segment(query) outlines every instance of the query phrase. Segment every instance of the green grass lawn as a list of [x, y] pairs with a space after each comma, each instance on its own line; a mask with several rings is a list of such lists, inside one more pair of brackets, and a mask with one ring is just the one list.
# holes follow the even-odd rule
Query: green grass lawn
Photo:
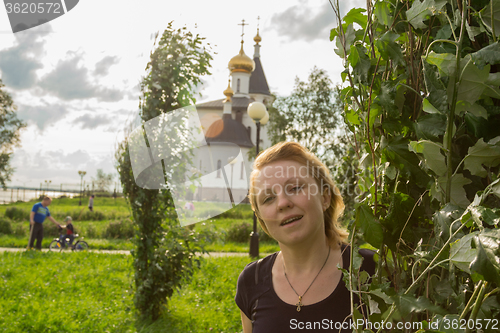
[[183, 284], [183, 288], [173, 295], [160, 319], [154, 323], [143, 323], [136, 326], [133, 302], [133, 272], [131, 256], [90, 253], [57, 253], [29, 251], [17, 253], [0, 253], [0, 325], [1, 332], [99, 332], [161, 332], [178, 333], [197, 332], [241, 332], [241, 327], [239, 310], [234, 302], [237, 277], [246, 264], [252, 261], [246, 257], [226, 257], [205, 259], [190, 281]]

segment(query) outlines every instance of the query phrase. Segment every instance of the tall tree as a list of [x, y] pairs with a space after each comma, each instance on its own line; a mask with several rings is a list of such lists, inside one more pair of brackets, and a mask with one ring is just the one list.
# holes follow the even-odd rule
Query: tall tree
[[[142, 319], [157, 320], [167, 299], [180, 284], [183, 277], [190, 273], [194, 264], [195, 252], [200, 251], [199, 243], [194, 232], [186, 228], [180, 228], [175, 211], [172, 192], [164, 186], [160, 189], [144, 189], [135, 182], [132, 166], [132, 157], [129, 144], [130, 137], [121, 143], [117, 152], [118, 170], [124, 193], [130, 203], [137, 230], [135, 241], [137, 247], [134, 252], [135, 284], [136, 288], [135, 305]], [[140, 115], [143, 125], [148, 121], [156, 119], [177, 109], [195, 103], [193, 92], [197, 85], [201, 84], [201, 77], [209, 73], [211, 56], [205, 46], [202, 38], [189, 32], [186, 28], [176, 29], [169, 23], [167, 29], [163, 32], [156, 48], [152, 53], [146, 68], [146, 75], [141, 82]], [[189, 143], [182, 139], [186, 131], [180, 119], [174, 128], [178, 131], [169, 135], [162, 135], [162, 148], [177, 152], [173, 158], [167, 161], [163, 160], [159, 165], [165, 179], [172, 177], [171, 170], [182, 170], [191, 156], [181, 152], [189, 150]], [[139, 138], [146, 138], [143, 132]]]
[[344, 148], [341, 143], [342, 129], [341, 113], [343, 105], [338, 97], [338, 93], [325, 71], [314, 67], [309, 76], [307, 83], [296, 77], [295, 86], [290, 96], [277, 98], [269, 112], [270, 113], [269, 134], [273, 144], [282, 141], [293, 140], [301, 143], [309, 149], [331, 168], [342, 154]]
[[96, 191], [102, 192], [109, 191], [109, 188], [113, 181], [113, 176], [110, 172], [110, 174], [106, 174], [102, 169], [97, 169], [96, 177], [92, 179], [96, 187]]
[[19, 145], [20, 141], [20, 130], [26, 126], [26, 124], [16, 117], [16, 113], [17, 107], [15, 106], [11, 97], [7, 92], [2, 89], [4, 86], [0, 78], [0, 186], [5, 188], [7, 183], [10, 179], [14, 170], [10, 165], [10, 159], [11, 159], [14, 147]]

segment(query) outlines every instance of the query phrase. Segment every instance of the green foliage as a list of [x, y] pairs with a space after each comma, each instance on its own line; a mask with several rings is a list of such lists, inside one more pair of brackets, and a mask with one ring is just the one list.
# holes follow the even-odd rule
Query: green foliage
[[128, 239], [132, 238], [135, 235], [133, 222], [127, 219], [120, 221], [110, 222], [107, 227], [103, 235], [104, 238], [108, 238], [115, 239], [115, 238]]
[[102, 169], [97, 169], [96, 177], [95, 180], [92, 176], [92, 181], [95, 186], [96, 186], [95, 190], [100, 192], [104, 192], [109, 191], [109, 187], [112, 185], [113, 181], [113, 176], [111, 173], [109, 174], [104, 173]]
[[30, 213], [31, 212], [17, 207], [8, 207], [5, 211], [4, 215], [6, 217], [16, 221], [29, 221]]
[[13, 147], [18, 146], [20, 142], [20, 130], [26, 126], [26, 124], [16, 117], [17, 106], [15, 106], [10, 95], [1, 88], [5, 87], [0, 78], [0, 186], [6, 189], [6, 184], [10, 179], [14, 170], [9, 164], [13, 150]]
[[13, 231], [10, 220], [6, 218], [0, 218], [0, 234], [9, 235], [13, 233]]
[[[137, 225], [135, 241], [137, 247], [134, 252], [135, 284], [136, 290], [134, 302], [141, 319], [154, 321], [158, 319], [167, 299], [181, 283], [183, 278], [190, 274], [198, 262], [195, 256], [196, 252], [202, 251], [197, 233], [188, 228], [180, 228], [174, 208], [172, 193], [168, 189], [150, 190], [141, 188], [136, 184], [131, 164], [131, 155], [126, 140], [120, 144], [116, 154], [118, 162], [118, 170], [124, 193], [130, 204], [134, 221]], [[201, 76], [208, 74], [210, 55], [205, 48], [201, 37], [193, 35], [184, 28], [175, 30], [170, 22], [162, 35], [155, 50], [151, 54], [150, 61], [146, 68], [146, 75], [141, 82], [140, 115], [142, 121], [146, 122], [159, 116], [195, 102], [193, 91], [201, 82]], [[191, 141], [185, 138], [188, 131], [182, 119], [178, 119], [180, 125], [175, 128], [176, 134], [162, 136], [162, 148], [180, 152], [189, 152]], [[182, 174], [190, 157], [189, 153], [178, 153], [169, 160], [165, 159], [162, 167], [164, 178], [172, 177], [172, 173], [165, 170], [164, 165]]]
[[351, 224], [352, 242], [368, 243], [378, 250], [378, 270], [371, 284], [358, 284], [357, 274], [347, 274], [346, 279], [365, 292], [362, 297], [370, 311], [366, 315], [370, 321], [432, 322], [444, 317], [470, 320], [498, 318], [500, 314], [500, 253], [499, 249], [500, 193], [500, 80], [499, 71], [500, 57], [497, 25], [500, 20], [500, 1], [379, 0], [368, 4], [368, 10], [354, 9], [340, 19], [338, 0], [334, 6], [340, 25], [331, 31], [330, 37], [337, 47], [335, 51], [344, 61], [342, 98], [345, 102], [343, 117], [354, 138], [355, 156], [359, 156], [356, 220]]

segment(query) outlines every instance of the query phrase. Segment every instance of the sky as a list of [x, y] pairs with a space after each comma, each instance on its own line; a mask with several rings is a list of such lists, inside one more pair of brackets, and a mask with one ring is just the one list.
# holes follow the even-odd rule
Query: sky
[[[15, 148], [11, 164], [16, 170], [8, 186], [30, 186], [37, 187], [50, 181], [51, 186], [63, 184], [80, 184], [79, 169], [88, 172], [83, 180], [90, 181], [98, 169], [114, 174], [114, 181], [118, 182], [114, 156], [117, 145], [124, 139], [125, 128], [137, 117], [141, 83], [153, 44], [153, 37], [156, 32], [162, 33], [171, 20], [176, 28], [186, 27], [192, 32], [206, 38], [205, 42], [210, 44], [213, 59], [211, 71], [212, 75], [204, 78], [197, 103], [223, 98], [222, 91], [227, 87], [228, 61], [239, 52], [242, 31], [240, 23], [245, 19], [244, 52], [253, 57], [253, 39], [259, 26], [261, 41], [261, 60], [271, 92], [279, 96], [288, 96], [293, 90], [295, 77], [305, 81], [314, 66], [326, 70], [333, 82], [340, 83], [340, 73], [343, 69], [341, 60], [334, 52], [334, 43], [329, 41], [330, 30], [336, 26], [336, 18], [328, 0], [255, 0], [251, 1], [229, 0], [210, 1], [194, 0], [177, 1], [163, 0], [84, 0], [64, 15], [46, 24], [14, 34], [11, 29], [5, 6], [0, 7], [0, 77], [18, 108], [18, 116], [29, 125], [21, 132], [21, 146]], [[343, 14], [353, 7], [364, 7], [365, 0], [341, 0], [341, 7]]]

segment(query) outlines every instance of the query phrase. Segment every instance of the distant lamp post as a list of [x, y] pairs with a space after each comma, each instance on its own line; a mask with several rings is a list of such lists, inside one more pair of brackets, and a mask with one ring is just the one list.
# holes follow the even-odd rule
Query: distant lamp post
[[78, 171], [78, 173], [81, 177], [80, 195], [79, 207], [80, 206], [82, 205], [82, 196], [83, 180], [84, 175], [85, 177], [86, 171]]
[[46, 185], [46, 189], [47, 193], [44, 195], [48, 195], [49, 185], [51, 182], [51, 180], [46, 180], [44, 181]]
[[234, 208], [233, 184], [233, 171], [234, 165], [237, 161], [236, 157], [232, 156], [228, 158], [228, 162], [231, 166], [231, 177], [230, 190], [229, 195], [230, 193], [230, 199]]
[[[263, 103], [259, 102], [253, 102], [248, 106], [247, 111], [249, 116], [256, 124], [257, 129], [256, 138], [256, 152], [255, 159], [259, 153], [260, 131], [260, 126], [268, 122], [269, 116], [266, 107]], [[257, 232], [257, 217], [254, 211], [253, 218], [253, 231], [250, 235], [250, 253], [249, 253], [251, 257], [258, 257], [259, 253], [259, 236]]]

